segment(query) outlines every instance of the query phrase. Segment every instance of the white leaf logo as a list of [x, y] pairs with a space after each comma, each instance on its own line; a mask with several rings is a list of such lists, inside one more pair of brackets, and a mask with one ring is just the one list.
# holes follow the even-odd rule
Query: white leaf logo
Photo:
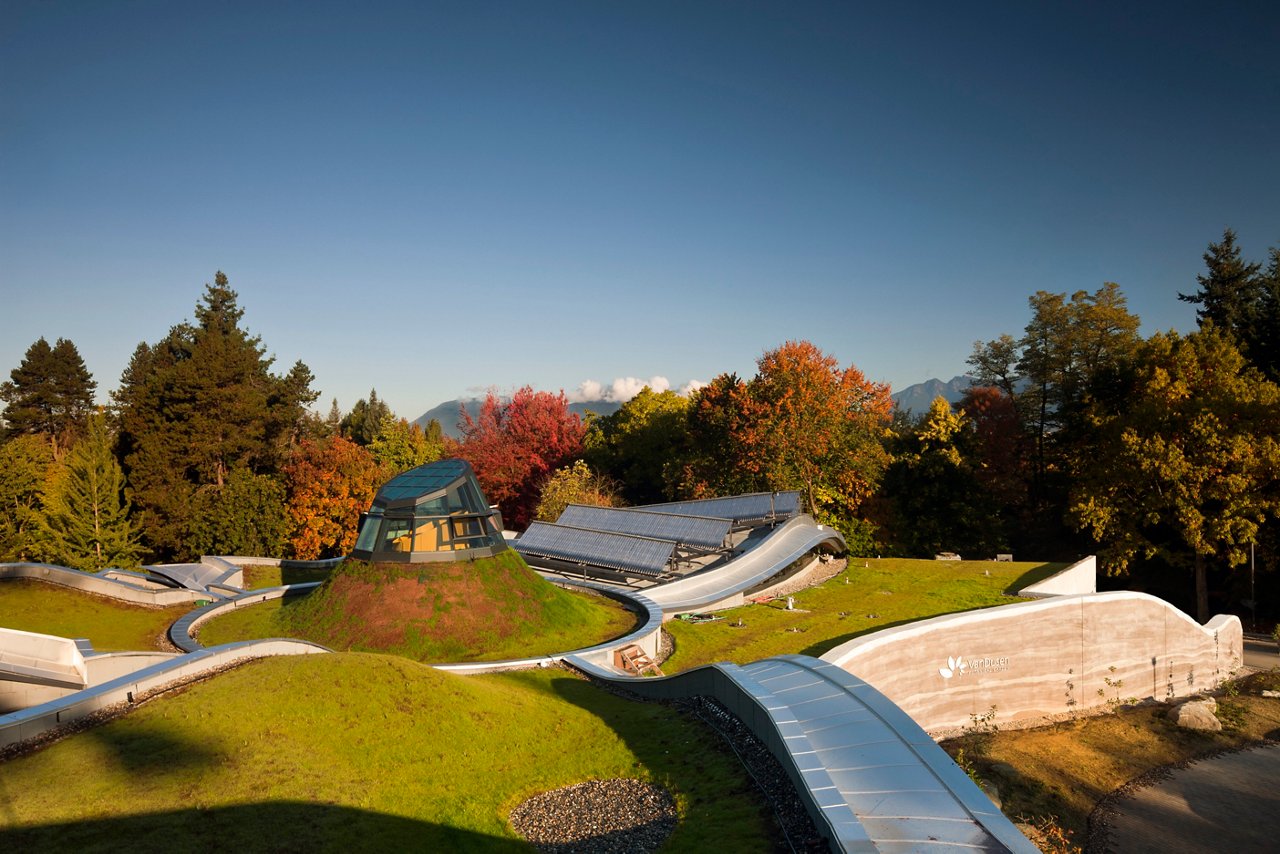
[[957, 675], [962, 675], [967, 667], [967, 664], [962, 657], [948, 657], [947, 662], [947, 666], [938, 670], [939, 674], [945, 679], [949, 679]]

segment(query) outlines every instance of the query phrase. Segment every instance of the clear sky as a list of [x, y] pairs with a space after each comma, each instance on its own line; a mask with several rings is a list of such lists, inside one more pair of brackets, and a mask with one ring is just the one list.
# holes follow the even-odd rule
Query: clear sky
[[217, 269], [223, 270], [282, 371], [299, 358], [315, 371], [322, 409], [335, 395], [345, 409], [373, 385], [398, 413], [411, 418], [437, 403], [487, 386], [575, 390], [582, 382], [663, 376], [675, 387], [731, 370], [749, 376], [760, 353], [788, 339], [805, 338], [894, 388], [963, 372], [973, 341], [1021, 331], [1034, 290], [1073, 291], [1118, 281], [1148, 331], [1193, 326], [1193, 310], [1175, 296], [1194, 289], [1204, 247], [1231, 225], [1254, 260], [1280, 239], [1280, 4], [688, 3], [347, 3], [5, 2], [0, 7], [0, 370], [5, 377], [37, 337], [73, 339], [105, 393], [114, 387], [138, 341], [154, 342], [186, 318]]

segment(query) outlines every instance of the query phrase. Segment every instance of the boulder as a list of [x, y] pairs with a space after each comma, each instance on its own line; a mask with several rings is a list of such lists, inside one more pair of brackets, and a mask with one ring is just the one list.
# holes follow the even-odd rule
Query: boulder
[[1222, 725], [1215, 715], [1216, 703], [1211, 697], [1203, 699], [1191, 701], [1177, 705], [1170, 711], [1169, 716], [1178, 726], [1189, 729], [1207, 731], [1222, 731]]

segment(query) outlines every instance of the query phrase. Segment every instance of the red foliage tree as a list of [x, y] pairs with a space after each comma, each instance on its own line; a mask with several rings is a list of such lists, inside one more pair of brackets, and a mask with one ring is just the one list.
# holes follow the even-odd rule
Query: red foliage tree
[[461, 414], [463, 438], [456, 448], [456, 455], [470, 462], [489, 500], [498, 504], [507, 525], [515, 529], [524, 529], [533, 516], [542, 485], [553, 471], [566, 465], [582, 454], [586, 429], [578, 415], [569, 411], [567, 399], [563, 393], [536, 392], [526, 385], [516, 391], [509, 403], [505, 403], [493, 392], [489, 393], [476, 418], [472, 418], [464, 409]]
[[1026, 503], [1030, 472], [1026, 461], [1032, 456], [1014, 399], [996, 386], [973, 386], [967, 390], [957, 408], [972, 422], [975, 438], [974, 458], [971, 462], [977, 479], [1000, 506], [1012, 509], [1021, 507]]

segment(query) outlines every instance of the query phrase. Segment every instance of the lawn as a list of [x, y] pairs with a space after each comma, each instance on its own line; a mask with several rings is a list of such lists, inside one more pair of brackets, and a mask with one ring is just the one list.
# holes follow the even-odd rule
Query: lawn
[[[625, 634], [635, 626], [637, 618], [635, 613], [611, 600], [596, 595], [556, 590], [566, 600], [562, 618], [548, 620], [540, 630], [506, 637], [488, 635], [482, 640], [463, 643], [418, 632], [407, 632], [401, 641], [384, 645], [377, 649], [430, 663], [501, 660], [532, 657], [588, 647]], [[242, 640], [275, 637], [291, 637], [314, 641], [327, 646], [372, 651], [356, 629], [345, 637], [320, 634], [308, 623], [295, 619], [300, 607], [305, 603], [308, 594], [248, 606], [220, 615], [202, 624], [197, 631], [199, 641], [206, 646]]]
[[517, 842], [505, 817], [518, 802], [533, 794], [590, 779], [637, 777], [666, 786], [676, 796], [681, 821], [666, 851], [767, 850], [774, 833], [765, 808], [733, 754], [707, 728], [667, 706], [626, 701], [557, 669], [460, 678], [393, 656], [349, 653], [276, 658], [255, 662], [144, 705], [126, 716], [4, 763], [0, 779], [0, 850], [261, 850], [300, 851], [395, 850], [458, 851], [529, 850]]
[[1018, 589], [1065, 568], [1068, 564], [890, 559], [851, 559], [847, 570], [820, 585], [794, 594], [794, 611], [786, 611], [784, 601], [717, 612], [726, 619], [710, 623], [688, 624], [677, 620], [665, 624], [675, 642], [674, 654], [661, 666], [668, 673], [719, 661], [746, 663], [774, 655], [793, 653], [819, 656], [845, 641], [883, 628], [938, 615], [1022, 601], [1007, 595], [1006, 590]]
[[243, 566], [244, 589], [249, 590], [268, 588], [291, 584], [311, 582], [321, 582], [329, 578], [332, 572], [332, 567], [281, 568], [280, 566], [254, 564]]
[[1248, 745], [1280, 736], [1280, 700], [1260, 696], [1262, 689], [1280, 689], [1280, 674], [1261, 673], [1241, 681], [1238, 696], [1219, 693], [1219, 717], [1224, 723], [1224, 731], [1218, 733], [1200, 732], [1179, 728], [1168, 719], [1165, 705], [1139, 707], [1040, 728], [983, 735], [974, 734], [943, 743], [954, 758], [963, 749], [965, 762], [984, 778], [996, 784], [1002, 794], [1002, 811], [1011, 818], [1055, 816], [1060, 825], [1073, 834], [1075, 844], [1084, 845], [1089, 816], [1100, 800], [1131, 780], [1157, 768], [1223, 750]]
[[28, 579], [0, 581], [0, 627], [73, 638], [88, 638], [96, 651], [172, 649], [163, 637], [168, 626], [194, 606], [187, 604], [158, 609], [129, 604], [77, 590]]

